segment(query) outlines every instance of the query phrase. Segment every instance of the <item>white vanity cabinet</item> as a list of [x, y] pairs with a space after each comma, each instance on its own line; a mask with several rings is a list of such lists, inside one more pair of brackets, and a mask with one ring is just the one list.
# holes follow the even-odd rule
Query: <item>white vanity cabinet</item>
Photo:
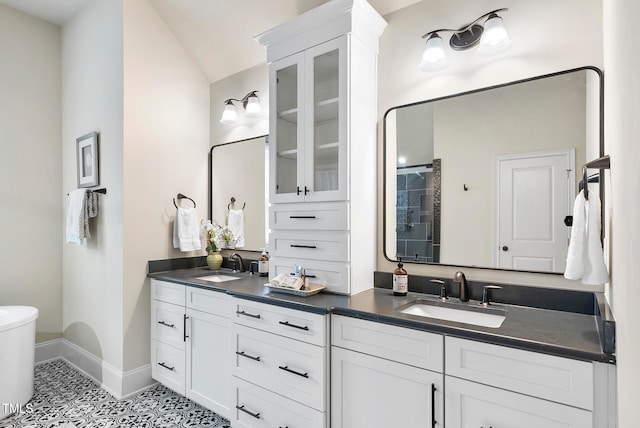
[[232, 329], [233, 341], [232, 358], [235, 407], [231, 421], [234, 427], [257, 428], [262, 427], [327, 428], [329, 361], [327, 347], [328, 315], [315, 314], [243, 299], [235, 298]]
[[444, 382], [443, 369], [443, 339], [441, 335], [352, 318], [332, 315], [331, 378], [331, 428], [352, 428], [401, 427], [406, 428], [443, 427]]
[[[307, 273], [315, 276], [315, 282], [325, 284], [328, 291], [345, 294], [352, 294], [371, 287], [371, 272], [375, 270], [376, 225], [375, 221], [376, 181], [377, 65], [378, 39], [387, 24], [365, 0], [335, 0], [326, 3], [258, 36], [257, 40], [266, 47], [269, 66], [270, 131], [269, 142], [270, 254], [272, 258], [270, 265], [286, 266], [291, 270], [296, 262], [313, 271]], [[351, 264], [351, 249], [359, 250], [357, 266]], [[276, 276], [272, 268], [270, 276]]]
[[224, 293], [151, 279], [151, 353], [152, 377], [168, 387], [226, 418], [231, 418], [232, 389], [230, 369], [232, 362], [231, 351], [231, 298]]
[[343, 316], [332, 315], [331, 340], [331, 428], [385, 428], [389, 426], [443, 428], [504, 428], [508, 427], [531, 428], [615, 428], [615, 366], [603, 363], [582, 361], [447, 336]]
[[615, 426], [610, 419], [614, 394], [610, 391], [613, 366], [594, 362], [580, 361], [447, 336], [445, 343], [446, 376], [445, 413], [448, 428], [467, 428], [512, 426], [517, 420], [517, 426], [524, 428], [605, 428]]

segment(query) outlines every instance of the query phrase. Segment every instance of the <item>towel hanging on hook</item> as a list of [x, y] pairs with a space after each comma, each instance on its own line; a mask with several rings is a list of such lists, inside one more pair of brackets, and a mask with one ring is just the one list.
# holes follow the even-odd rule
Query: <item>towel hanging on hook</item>
[[[177, 195], [177, 199], [179, 200], [183, 199], [187, 199], [191, 201], [193, 203], [194, 207], [195, 208], [196, 208], [196, 204], [194, 200], [181, 193], [178, 193]], [[173, 198], [173, 203], [177, 210], [178, 207], [176, 203], [176, 198]]]
[[[234, 205], [236, 201], [235, 197], [232, 196], [228, 205], [228, 210], [230, 210], [232, 206], [233, 205]], [[247, 202], [243, 203], [242, 209], [243, 211], [246, 206], [246, 203]]]

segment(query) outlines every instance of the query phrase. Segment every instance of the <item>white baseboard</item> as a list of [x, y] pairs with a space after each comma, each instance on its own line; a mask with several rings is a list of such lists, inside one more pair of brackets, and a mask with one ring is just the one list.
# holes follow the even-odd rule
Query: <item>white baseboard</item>
[[36, 344], [35, 355], [35, 362], [39, 363], [55, 359], [62, 358], [95, 381], [115, 397], [119, 399], [125, 398], [149, 387], [157, 382], [151, 378], [151, 368], [150, 364], [125, 372], [119, 370], [78, 346], [65, 339], [57, 339]]

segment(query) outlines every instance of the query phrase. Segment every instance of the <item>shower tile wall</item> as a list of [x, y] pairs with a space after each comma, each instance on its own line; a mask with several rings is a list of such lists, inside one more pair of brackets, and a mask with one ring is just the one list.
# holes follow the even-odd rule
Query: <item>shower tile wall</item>
[[432, 170], [418, 172], [402, 173], [397, 174], [397, 211], [396, 215], [397, 223], [397, 260], [423, 262], [438, 262], [434, 258], [433, 244], [434, 218], [434, 176]]

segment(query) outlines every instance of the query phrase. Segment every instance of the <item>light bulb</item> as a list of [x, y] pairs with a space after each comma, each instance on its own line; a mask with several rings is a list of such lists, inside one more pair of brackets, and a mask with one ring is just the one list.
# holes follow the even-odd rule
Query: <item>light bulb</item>
[[238, 118], [238, 114], [236, 108], [231, 102], [226, 102], [224, 110], [222, 116], [220, 120], [220, 123], [225, 124], [232, 124], [236, 122]]
[[425, 49], [423, 53], [419, 68], [424, 71], [436, 71], [444, 68], [448, 66], [448, 61], [444, 49], [441, 37], [436, 32], [427, 40]]
[[257, 116], [261, 114], [261, 105], [260, 105], [258, 97], [256, 95], [252, 95], [247, 98], [247, 103], [245, 108], [246, 112], [247, 115], [252, 116]]
[[502, 18], [495, 14], [491, 14], [484, 25], [484, 32], [479, 43], [478, 52], [484, 54], [496, 54], [507, 50], [512, 44], [508, 33], [503, 23]]

